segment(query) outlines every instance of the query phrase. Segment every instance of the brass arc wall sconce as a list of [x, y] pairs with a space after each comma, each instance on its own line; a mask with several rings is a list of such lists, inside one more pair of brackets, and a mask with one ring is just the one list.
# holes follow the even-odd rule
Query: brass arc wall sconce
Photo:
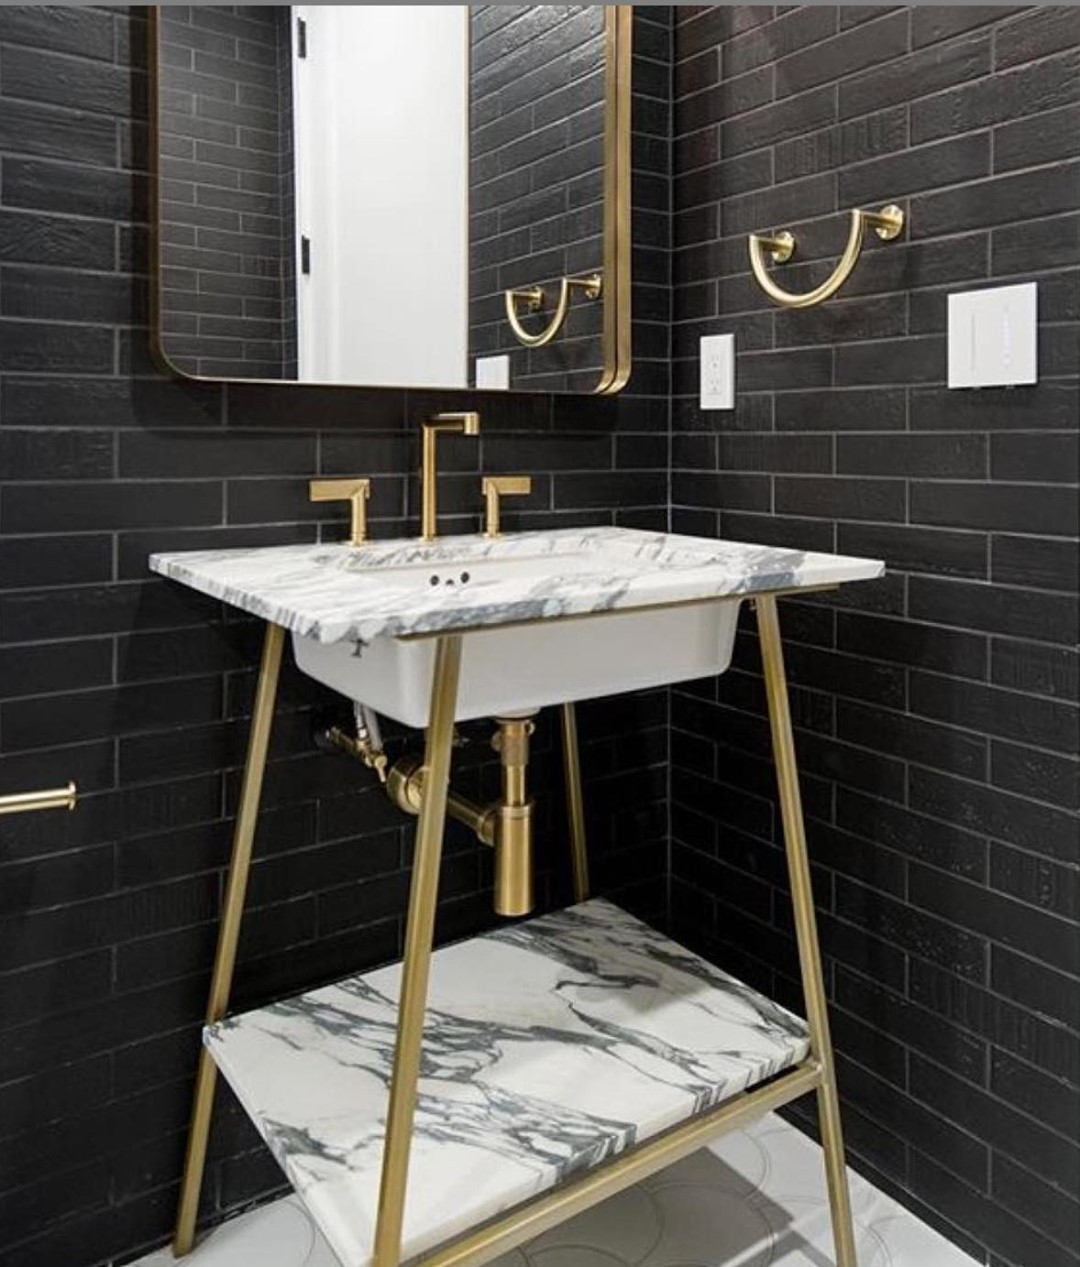
[[903, 209], [890, 203], [877, 212], [852, 209], [848, 241], [836, 268], [829, 278], [813, 289], [802, 294], [796, 294], [785, 290], [774, 282], [767, 268], [765, 259], [766, 253], [775, 264], [783, 264], [791, 258], [795, 248], [795, 237], [786, 230], [772, 236], [750, 234], [748, 243], [751, 268], [759, 284], [769, 297], [780, 306], [796, 309], [816, 306], [833, 296], [847, 280], [859, 259], [867, 225], [872, 226], [880, 239], [887, 241], [895, 239], [903, 230], [905, 219]]
[[526, 313], [536, 313], [544, 306], [545, 290], [539, 286], [507, 290], [505, 294], [506, 316], [515, 336], [519, 342], [528, 347], [539, 347], [550, 343], [557, 335], [565, 322], [569, 308], [571, 288], [581, 288], [586, 299], [597, 300], [602, 292], [602, 275], [599, 271], [575, 276], [565, 276], [560, 279], [558, 301], [550, 321], [544, 329], [535, 334], [530, 334], [521, 323], [518, 311], [519, 303], [523, 304]]

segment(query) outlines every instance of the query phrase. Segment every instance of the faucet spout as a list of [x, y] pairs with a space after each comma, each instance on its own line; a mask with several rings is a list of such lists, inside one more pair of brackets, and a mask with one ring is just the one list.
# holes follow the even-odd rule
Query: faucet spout
[[476, 437], [480, 430], [480, 415], [474, 411], [439, 413], [422, 423], [421, 506], [421, 541], [433, 541], [437, 535], [437, 438], [440, 433], [456, 433]]

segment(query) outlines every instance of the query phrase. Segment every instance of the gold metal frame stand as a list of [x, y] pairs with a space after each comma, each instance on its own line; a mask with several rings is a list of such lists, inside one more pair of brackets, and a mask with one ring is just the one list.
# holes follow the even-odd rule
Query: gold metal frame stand
[[[252, 716], [246, 763], [235, 827], [230, 867], [206, 1012], [207, 1025], [224, 1018], [229, 1002], [273, 717], [285, 634], [284, 628], [268, 622], [265, 632], [261, 663]], [[174, 1252], [178, 1257], [190, 1252], [194, 1243], [200, 1191], [205, 1165], [216, 1082], [217, 1067], [205, 1046], [201, 1046], [192, 1113], [173, 1244]]]
[[569, 702], [561, 705], [561, 722], [565, 786], [571, 850], [573, 893], [576, 904], [585, 901], [589, 894], [589, 874], [584, 819], [584, 807], [575, 703]]
[[[625, 1152], [578, 1178], [515, 1208], [424, 1256], [425, 1267], [477, 1267], [685, 1156], [719, 1136], [814, 1090], [817, 1094], [837, 1267], [857, 1267], [835, 1077], [775, 594], [755, 601], [811, 1051], [799, 1066]], [[373, 1260], [375, 1267], [399, 1267], [412, 1133], [415, 1114], [449, 782], [455, 710], [463, 634], [438, 637], [424, 763], [424, 794], [417, 830], [402, 969], [397, 1034], [385, 1138]], [[265, 640], [229, 879], [207, 1012], [208, 1022], [219, 1021], [227, 1009], [285, 631], [269, 624]], [[174, 1243], [178, 1257], [192, 1248], [212, 1108], [216, 1066], [202, 1050]], [[580, 762], [574, 704], [562, 708], [562, 734], [575, 899], [581, 901], [589, 894]]]
[[857, 1267], [855, 1245], [826, 998], [816, 921], [776, 599], [771, 595], [755, 600], [757, 619], [794, 915], [804, 998], [810, 1037], [811, 1054], [819, 1066], [821, 1077], [817, 1090], [819, 1118], [832, 1223], [837, 1267]]

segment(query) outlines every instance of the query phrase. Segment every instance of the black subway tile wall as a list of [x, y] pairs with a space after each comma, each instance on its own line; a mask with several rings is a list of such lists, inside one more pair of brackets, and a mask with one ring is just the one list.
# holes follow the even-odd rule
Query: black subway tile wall
[[[1072, 7], [679, 7], [675, 31], [672, 520], [674, 529], [884, 557], [890, 574], [881, 581], [781, 608], [850, 1146], [857, 1164], [971, 1252], [998, 1267], [1077, 1267], [1080, 1242], [1078, 1107], [1080, 1080], [1080, 899], [1076, 683], [1080, 276], [1080, 12]], [[678, 935], [787, 999], [798, 1000], [788, 891], [781, 858], [753, 621], [748, 613], [729, 676], [672, 690], [672, 926]], [[952, 291], [1025, 281], [1039, 282], [1040, 381], [1036, 387], [950, 392], [946, 384], [946, 296]], [[847, 209], [897, 201], [910, 217], [899, 242], [870, 241], [848, 285], [827, 305], [799, 312], [772, 307], [749, 273], [745, 234], [788, 227], [798, 238], [798, 256], [777, 274], [782, 286], [805, 291], [829, 274], [847, 231]], [[735, 411], [701, 412], [697, 397], [699, 336], [733, 331], [738, 346]]]
[[[534, 496], [506, 513], [507, 527], [616, 523], [661, 528], [667, 523], [667, 92], [669, 23], [666, 9], [635, 14], [649, 99], [642, 98], [634, 140], [643, 236], [635, 249], [640, 350], [630, 389], [616, 399], [187, 384], [162, 377], [150, 362], [147, 324], [147, 30], [141, 9], [3, 6], [0, 19], [0, 793], [78, 781], [76, 812], [5, 818], [0, 842], [0, 1259], [6, 1267], [93, 1267], [126, 1262], [167, 1239], [174, 1213], [198, 1044], [260, 644], [258, 625], [147, 572], [150, 551], [337, 539], [346, 527], [340, 507], [306, 501], [311, 475], [370, 474], [376, 536], [416, 532], [418, 422], [433, 411], [470, 405], [482, 413], [481, 437], [443, 441], [444, 531], [477, 529], [480, 472], [523, 468], [534, 476]], [[358, 767], [313, 748], [313, 717], [337, 701], [294, 672], [288, 652], [236, 986], [243, 1007], [398, 955], [413, 829]], [[588, 817], [598, 886], [649, 919], [665, 917], [667, 871], [667, 694], [659, 691], [580, 708]], [[281, 1176], [234, 1103], [222, 1092], [202, 1210], [208, 1222], [281, 1187]], [[546, 720], [537, 737], [533, 788], [542, 812], [538, 844], [544, 905], [569, 899], [559, 750]], [[439, 937], [457, 937], [493, 922], [488, 862], [482, 849], [454, 834], [445, 861]], [[254, 12], [215, 6], [190, 10], [202, 36], [245, 43]], [[461, 777], [479, 788], [491, 776], [486, 727], [471, 727]]]
[[551, 320], [561, 277], [602, 269], [604, 248], [605, 7], [482, 5], [470, 9], [470, 377], [477, 357], [509, 354], [511, 386], [544, 390], [592, 390], [603, 368], [602, 304], [574, 291], [562, 336], [543, 347], [526, 348], [514, 336], [505, 318], [505, 290], [544, 285], [544, 307], [533, 316], [521, 305], [522, 324], [535, 333]]
[[296, 377], [295, 234], [291, 110], [291, 11], [289, 6], [166, 5], [161, 8], [162, 87], [159, 118], [162, 165], [162, 337], [172, 363], [188, 374], [274, 379]]

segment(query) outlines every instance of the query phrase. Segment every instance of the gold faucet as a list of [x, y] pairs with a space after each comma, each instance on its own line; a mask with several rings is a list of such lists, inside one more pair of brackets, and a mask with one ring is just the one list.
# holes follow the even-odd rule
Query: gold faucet
[[422, 424], [422, 455], [421, 488], [422, 508], [421, 541], [433, 541], [437, 535], [437, 437], [440, 432], [454, 432], [471, 436], [478, 436], [480, 428], [480, 415], [473, 411], [436, 414]]

